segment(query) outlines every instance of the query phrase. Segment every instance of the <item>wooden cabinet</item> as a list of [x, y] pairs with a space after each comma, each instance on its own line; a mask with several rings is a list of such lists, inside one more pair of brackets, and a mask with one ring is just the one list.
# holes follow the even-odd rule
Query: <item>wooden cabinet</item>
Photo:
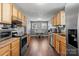
[[60, 16], [61, 20], [61, 25], [65, 25], [65, 21], [66, 23], [65, 18], [65, 11], [60, 11], [60, 14], [61, 18]]
[[3, 3], [2, 6], [2, 23], [4, 23], [11, 24], [11, 20], [12, 12], [12, 5], [8, 3]]
[[53, 21], [53, 25], [57, 25], [57, 18], [58, 17], [54, 16]]
[[8, 52], [6, 52], [1, 56], [10, 56], [10, 51], [6, 51]]
[[55, 25], [61, 25], [60, 13], [58, 13], [57, 16], [57, 24]]
[[21, 23], [22, 21], [24, 26], [26, 22], [25, 21], [25, 16], [21, 14], [23, 13], [21, 11], [17, 9], [15, 5], [10, 3], [0, 3], [0, 23], [11, 24], [12, 22], [12, 20], [19, 20]]
[[2, 4], [0, 2], [0, 21], [1, 23], [2, 15]]
[[26, 26], [27, 22], [26, 21], [27, 18], [24, 16], [22, 16], [22, 25], [25, 26]]
[[20, 54], [20, 45], [19, 38], [11, 38], [4, 41], [1, 41], [0, 44], [0, 56], [19, 56]]
[[19, 20], [22, 20], [22, 15], [21, 11], [18, 11], [18, 16]]
[[[4, 43], [2, 47], [0, 47], [0, 56], [4, 56], [8, 54], [9, 53], [10, 55], [9, 51], [10, 53], [10, 44], [5, 45]], [[7, 51], [8, 53], [6, 53]]]
[[56, 35], [56, 50], [58, 54], [59, 52], [59, 36]]
[[65, 56], [66, 54], [66, 38], [64, 36], [63, 38], [61, 37], [62, 40], [60, 40], [60, 55], [61, 55]]
[[55, 49], [56, 47], [56, 36], [57, 35], [53, 34], [53, 44], [52, 44]]
[[52, 20], [52, 24], [56, 26], [57, 25], [65, 25], [65, 11], [60, 11], [54, 16], [53, 16]]
[[19, 51], [17, 47], [15, 48], [13, 48], [12, 51], [12, 56], [19, 56], [19, 54], [20, 56]]
[[12, 8], [12, 17], [13, 19], [11, 20], [17, 20], [18, 14], [18, 10], [17, 10], [15, 5], [13, 3]]
[[11, 49], [11, 55], [14, 56], [19, 56], [20, 52], [18, 51], [20, 51], [20, 47], [19, 42], [20, 44], [19, 39], [20, 38], [14, 38], [12, 39], [17, 39], [11, 43], [11, 47], [12, 51]]
[[58, 53], [63, 56], [67, 55], [66, 54], [66, 37], [64, 37], [56, 33], [54, 33], [53, 36], [53, 46], [57, 52]]

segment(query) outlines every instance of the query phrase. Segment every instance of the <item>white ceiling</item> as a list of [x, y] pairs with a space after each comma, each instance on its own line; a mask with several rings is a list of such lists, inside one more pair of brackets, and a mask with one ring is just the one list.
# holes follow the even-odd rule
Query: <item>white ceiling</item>
[[21, 10], [25, 15], [30, 17], [31, 18], [51, 18], [52, 16], [53, 15], [59, 11], [59, 10], [64, 9], [64, 8], [66, 4], [64, 3], [15, 3], [15, 4], [19, 10], [20, 8]]

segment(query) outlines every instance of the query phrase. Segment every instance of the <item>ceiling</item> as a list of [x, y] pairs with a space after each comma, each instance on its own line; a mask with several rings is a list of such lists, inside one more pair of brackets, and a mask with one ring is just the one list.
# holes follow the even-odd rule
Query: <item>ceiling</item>
[[17, 7], [19, 9], [27, 16], [31, 18], [46, 18], [44, 19], [49, 18], [50, 18], [54, 15], [59, 11], [62, 9], [64, 9], [64, 8], [66, 4], [64, 3], [15, 3], [15, 4]]

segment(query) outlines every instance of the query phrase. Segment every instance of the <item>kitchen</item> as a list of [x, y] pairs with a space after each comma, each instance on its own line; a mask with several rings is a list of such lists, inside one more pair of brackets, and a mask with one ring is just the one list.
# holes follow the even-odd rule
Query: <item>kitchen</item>
[[78, 31], [79, 33], [78, 24], [78, 20], [79, 22], [78, 18], [79, 8], [79, 4], [75, 3], [71, 4], [73, 3], [0, 3], [0, 56], [75, 56], [73, 55], [78, 56], [79, 53], [78, 48], [79, 50]]

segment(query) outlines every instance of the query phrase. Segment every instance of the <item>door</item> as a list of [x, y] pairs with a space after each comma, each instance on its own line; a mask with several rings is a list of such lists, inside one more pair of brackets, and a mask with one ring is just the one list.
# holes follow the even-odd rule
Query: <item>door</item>
[[12, 24], [11, 23], [11, 4], [7, 3], [3, 3], [3, 10], [2, 14], [3, 16], [2, 23]]

